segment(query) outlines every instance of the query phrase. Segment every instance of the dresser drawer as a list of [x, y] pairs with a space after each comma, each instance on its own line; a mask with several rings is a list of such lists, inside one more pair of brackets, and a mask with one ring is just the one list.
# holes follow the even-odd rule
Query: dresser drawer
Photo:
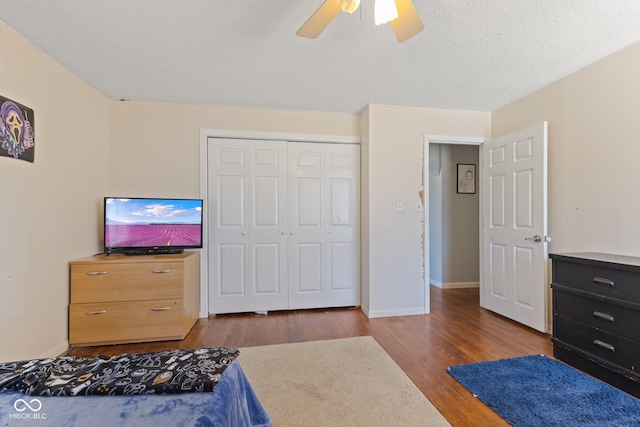
[[119, 263], [81, 264], [71, 265], [70, 279], [71, 287], [71, 303], [112, 302], [138, 300], [183, 298], [182, 294], [184, 279], [184, 270], [183, 263], [169, 262], [150, 262], [148, 263]]
[[589, 298], [564, 292], [554, 289], [554, 314], [563, 317], [633, 340], [640, 341], [640, 312], [596, 299]]
[[71, 345], [86, 345], [98, 343], [120, 343], [138, 341], [149, 341], [159, 339], [182, 339], [183, 299], [175, 300], [161, 300], [109, 303], [71, 304], [69, 308], [69, 341]]
[[604, 296], [636, 303], [640, 303], [640, 274], [636, 272], [624, 270], [620, 270], [606, 266], [588, 265], [556, 259], [554, 262], [553, 278], [554, 283], [581, 290], [598, 294]]
[[576, 347], [583, 351], [607, 360], [637, 375], [640, 375], [640, 342], [634, 341], [564, 318], [556, 316], [554, 320], [556, 323], [554, 338]]

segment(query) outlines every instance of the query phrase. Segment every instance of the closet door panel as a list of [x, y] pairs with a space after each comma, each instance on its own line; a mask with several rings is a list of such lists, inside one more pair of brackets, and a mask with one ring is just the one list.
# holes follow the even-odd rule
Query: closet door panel
[[307, 294], [312, 293], [319, 294], [322, 290], [321, 284], [322, 272], [322, 248], [320, 243], [307, 242], [297, 245], [297, 255], [295, 261], [298, 277], [296, 281], [298, 284], [297, 292]]
[[218, 264], [220, 267], [218, 271], [220, 285], [220, 294], [226, 296], [244, 296], [246, 287], [245, 284], [245, 244], [220, 244], [217, 248], [219, 259]]
[[[289, 208], [290, 218], [289, 226], [290, 262], [289, 268], [290, 308], [346, 306], [359, 304], [359, 260], [358, 241], [359, 195], [357, 189], [359, 185], [359, 147], [354, 145], [334, 144], [289, 143], [289, 188], [292, 189]], [[309, 253], [309, 247], [317, 248], [312, 257]]]
[[326, 257], [328, 261], [328, 282], [325, 293], [325, 305], [330, 306], [341, 306], [356, 305], [360, 304], [359, 247], [359, 165], [360, 161], [359, 146], [350, 146], [331, 144], [327, 147], [327, 166], [326, 176], [329, 190], [327, 223], [325, 227], [325, 233], [327, 252]]
[[245, 219], [244, 201], [245, 197], [244, 191], [245, 187], [245, 178], [242, 176], [237, 176], [219, 175], [217, 183], [220, 204], [218, 204], [218, 227], [223, 229], [243, 227]]
[[263, 311], [284, 309], [288, 307], [287, 268], [286, 213], [282, 207], [287, 205], [286, 174], [286, 142], [219, 139], [211, 138], [208, 145], [209, 231], [209, 311], [215, 313]]
[[329, 244], [331, 272], [330, 277], [330, 291], [342, 291], [351, 289], [352, 283], [351, 279], [354, 267], [352, 260], [353, 260], [354, 251], [353, 244], [349, 242], [341, 243], [334, 243]]
[[314, 177], [301, 177], [296, 180], [294, 184], [294, 190], [297, 196], [294, 200], [298, 201], [294, 207], [293, 206], [295, 215], [294, 220], [294, 228], [315, 229], [322, 227], [322, 179]]
[[252, 141], [251, 169], [250, 173], [252, 184], [250, 188], [251, 223], [248, 233], [251, 256], [250, 260], [251, 278], [252, 310], [261, 312], [288, 309], [287, 264], [287, 224], [286, 209], [288, 197], [287, 192], [287, 142]]
[[279, 252], [279, 244], [267, 243], [265, 244], [256, 244], [253, 246], [254, 250], [254, 291], [256, 295], [270, 295], [277, 294], [282, 291], [280, 284], [281, 280], [279, 266], [281, 262]]

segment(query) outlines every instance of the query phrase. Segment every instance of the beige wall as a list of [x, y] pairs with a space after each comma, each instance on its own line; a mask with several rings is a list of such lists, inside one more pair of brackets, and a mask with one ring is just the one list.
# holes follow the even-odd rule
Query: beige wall
[[494, 138], [545, 120], [549, 122], [548, 162], [549, 166], [549, 234], [553, 239], [549, 245], [550, 252], [584, 251], [597, 251], [640, 256], [640, 224], [638, 217], [640, 202], [635, 184], [638, 180], [638, 160], [640, 156], [640, 43], [635, 44], [494, 112], [492, 116], [492, 131]]
[[[363, 168], [362, 183], [369, 188], [368, 206], [363, 206], [362, 211], [369, 211], [368, 230], [362, 233], [369, 236], [368, 249], [369, 279], [362, 284], [369, 294], [368, 302], [363, 299], [363, 307], [371, 317], [424, 313], [424, 263], [422, 245], [424, 212], [416, 212], [416, 204], [423, 189], [424, 135], [440, 135], [482, 137], [490, 137], [490, 113], [370, 105], [368, 111], [368, 156], [362, 158]], [[404, 213], [395, 212], [398, 201], [404, 202]]]
[[111, 139], [110, 185], [109, 190], [114, 196], [183, 197], [199, 197], [200, 129], [225, 129], [229, 130], [357, 136], [359, 131], [359, 117], [353, 114], [323, 113], [212, 106], [129, 101], [123, 102], [113, 101], [111, 105], [110, 127]]
[[90, 255], [99, 251], [100, 198], [107, 190], [109, 149], [108, 100], [5, 26], [0, 23], [0, 94], [35, 110], [35, 162], [31, 163], [0, 156], [0, 361], [56, 355], [67, 350], [68, 262], [75, 258]]
[[371, 214], [369, 208], [370, 204], [369, 169], [369, 141], [370, 137], [369, 132], [370, 127], [369, 116], [369, 106], [362, 113], [360, 119], [360, 131], [361, 147], [360, 154], [361, 158], [360, 171], [361, 176], [360, 185], [360, 193], [361, 197], [360, 212], [361, 219], [360, 224], [361, 229], [360, 235], [361, 243], [360, 247], [361, 263], [360, 267], [361, 289], [361, 306], [364, 312], [368, 313], [370, 310], [369, 306], [371, 298], [369, 286], [370, 282], [370, 247], [369, 243], [370, 237], [370, 220]]
[[476, 176], [476, 194], [457, 194], [457, 164], [462, 163], [479, 165], [479, 147], [474, 145], [467, 145], [445, 144], [442, 148], [442, 182], [443, 186], [442, 221], [442, 287], [446, 288], [461, 287], [471, 287], [479, 285], [479, 205], [480, 193], [477, 187], [479, 183]]

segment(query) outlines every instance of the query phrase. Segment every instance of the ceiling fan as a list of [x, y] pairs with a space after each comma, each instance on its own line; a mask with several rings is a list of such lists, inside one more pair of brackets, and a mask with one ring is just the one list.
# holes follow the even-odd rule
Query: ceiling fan
[[[390, 21], [394, 32], [399, 42], [403, 42], [407, 40], [420, 32], [424, 29], [424, 25], [411, 0], [375, 0], [374, 12], [376, 25]], [[353, 13], [359, 6], [361, 0], [326, 0], [300, 28], [296, 33], [299, 36], [313, 39], [317, 38], [335, 17], [342, 11], [349, 13]]]

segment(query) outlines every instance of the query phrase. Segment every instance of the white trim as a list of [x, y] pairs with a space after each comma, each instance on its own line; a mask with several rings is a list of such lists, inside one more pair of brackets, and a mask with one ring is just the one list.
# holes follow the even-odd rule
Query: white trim
[[460, 145], [480, 145], [490, 139], [489, 138], [479, 137], [461, 137], [441, 135], [425, 135], [424, 138], [425, 143], [451, 144]]
[[[251, 131], [222, 129], [201, 129], [199, 153], [200, 197], [203, 201], [203, 209], [208, 213], [208, 179], [207, 172], [208, 138], [250, 139], [255, 140], [277, 140], [297, 142], [309, 142], [355, 144], [360, 144], [360, 137], [352, 136], [309, 134], [278, 132]], [[200, 319], [209, 317], [208, 260], [208, 242], [206, 236], [208, 236], [208, 222], [207, 215], [203, 216], [203, 248], [201, 249], [200, 270]], [[358, 285], [361, 293], [362, 285]]]
[[480, 283], [478, 282], [449, 282], [451, 283], [446, 283], [442, 284], [441, 288], [444, 289], [458, 289], [475, 288], [479, 288]]
[[[483, 137], [474, 137], [439, 135], [424, 135], [423, 154], [423, 191], [424, 197], [423, 216], [423, 231], [424, 239], [423, 243], [424, 251], [424, 258], [423, 262], [424, 268], [424, 285], [425, 289], [424, 314], [430, 313], [430, 296], [429, 292], [430, 282], [430, 268], [429, 261], [430, 257], [429, 236], [429, 144], [443, 144], [474, 145], [479, 146], [491, 139]], [[480, 261], [482, 258], [483, 253], [482, 236], [482, 227], [479, 227], [480, 239]], [[480, 156], [479, 168], [477, 176], [482, 168], [482, 157]], [[479, 220], [481, 225], [482, 219], [482, 206], [480, 206], [480, 215]], [[480, 305], [483, 306], [482, 292], [480, 295]], [[480, 263], [480, 278], [482, 278], [482, 263]]]
[[200, 252], [200, 307], [199, 318], [206, 318], [209, 316], [208, 303], [209, 299], [208, 278], [208, 222], [207, 217], [208, 207], [207, 194], [208, 190], [207, 167], [207, 159], [208, 155], [207, 146], [208, 135], [201, 129], [200, 136], [199, 159], [200, 193], [200, 197], [203, 201], [203, 211], [206, 215], [203, 215], [203, 235], [202, 242], [203, 246]]
[[394, 317], [398, 316], [421, 315], [425, 314], [422, 306], [418, 307], [410, 308], [399, 310], [381, 310], [371, 311], [361, 308], [362, 310], [368, 318]]
[[313, 134], [305, 134], [274, 132], [248, 131], [218, 129], [201, 129], [201, 140], [203, 135], [207, 137], [237, 139], [273, 140], [281, 140], [295, 142], [313, 142], [336, 143], [360, 144], [360, 137], [354, 136], [329, 135]]
[[37, 358], [42, 359], [54, 357], [59, 357], [59, 356], [67, 353], [70, 347], [70, 346], [67, 340], [66, 342], [55, 347], [51, 349], [50, 349], [41, 355]]

